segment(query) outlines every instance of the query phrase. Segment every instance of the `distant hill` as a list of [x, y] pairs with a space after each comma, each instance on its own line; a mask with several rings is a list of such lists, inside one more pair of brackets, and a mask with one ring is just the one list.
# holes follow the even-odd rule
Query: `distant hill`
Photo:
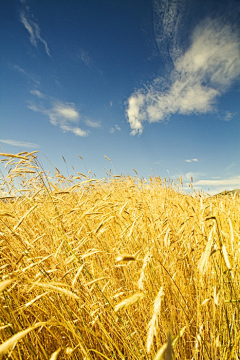
[[226, 190], [215, 195], [216, 196], [221, 196], [230, 195], [234, 196], [236, 193], [236, 196], [240, 196], [240, 189], [235, 189], [233, 190]]

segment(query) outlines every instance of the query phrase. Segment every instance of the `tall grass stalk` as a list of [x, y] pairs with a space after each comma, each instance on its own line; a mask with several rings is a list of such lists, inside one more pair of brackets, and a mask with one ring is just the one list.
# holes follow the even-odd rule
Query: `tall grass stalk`
[[100, 180], [81, 173], [64, 177], [57, 168], [53, 175], [43, 170], [38, 160], [36, 152], [17, 154], [1, 154], [7, 171], [0, 181], [0, 355], [13, 359], [148, 359], [192, 359], [231, 360], [240, 358], [240, 334], [240, 276], [239, 272], [240, 256], [240, 197], [230, 195], [211, 197], [206, 194], [194, 192], [188, 195], [178, 190], [183, 187], [159, 177], [150, 177], [148, 181], [135, 177], [115, 175]]

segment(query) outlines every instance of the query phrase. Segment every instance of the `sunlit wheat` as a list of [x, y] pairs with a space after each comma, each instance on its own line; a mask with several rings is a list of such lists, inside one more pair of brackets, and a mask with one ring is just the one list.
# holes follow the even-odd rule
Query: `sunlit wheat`
[[[0, 154], [3, 174], [0, 179], [0, 358], [32, 360], [39, 359], [82, 359], [91, 360], [110, 359], [157, 360], [162, 359], [227, 360], [240, 358], [240, 325], [239, 321], [240, 305], [240, 250], [240, 197], [230, 192], [212, 197], [206, 194], [198, 193], [191, 188], [189, 194], [182, 192], [183, 178], [179, 184], [159, 177], [138, 178], [136, 169], [134, 177], [109, 173], [106, 179], [97, 179], [89, 173], [85, 174], [78, 172], [66, 178], [56, 167], [52, 173], [43, 169], [37, 157], [37, 152], [24, 152], [17, 154]], [[109, 158], [105, 156], [109, 165], [114, 166]]]

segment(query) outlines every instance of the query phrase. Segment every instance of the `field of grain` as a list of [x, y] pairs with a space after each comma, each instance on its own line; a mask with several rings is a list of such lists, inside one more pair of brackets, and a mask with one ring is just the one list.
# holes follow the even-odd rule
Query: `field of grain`
[[240, 198], [236, 196], [211, 197], [205, 194], [184, 195], [179, 186], [158, 177], [149, 178], [148, 182], [137, 177], [113, 176], [98, 180], [79, 173], [66, 179], [56, 168], [53, 176], [43, 171], [34, 152], [17, 154], [0, 154], [8, 174], [1, 177], [0, 224], [0, 339], [0, 359], [87, 359], [168, 359], [217, 359], [228, 360], [240, 358], [240, 302]]

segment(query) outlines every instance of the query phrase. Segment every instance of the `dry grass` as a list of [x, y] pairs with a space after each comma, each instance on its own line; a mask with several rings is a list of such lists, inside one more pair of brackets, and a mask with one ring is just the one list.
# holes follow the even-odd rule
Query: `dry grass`
[[1, 339], [0, 356], [11, 359], [159, 359], [227, 359], [240, 359], [239, 289], [240, 237], [240, 197], [211, 197], [201, 194], [190, 196], [183, 195], [160, 178], [150, 178], [150, 185], [136, 178], [117, 176], [108, 179], [94, 180], [82, 174], [65, 179], [56, 168], [54, 178], [42, 171], [35, 153], [21, 153], [16, 156], [12, 154], [3, 158], [9, 174], [1, 179], [2, 185], [0, 208], [0, 267], [1, 271], [0, 296], [0, 335]]

